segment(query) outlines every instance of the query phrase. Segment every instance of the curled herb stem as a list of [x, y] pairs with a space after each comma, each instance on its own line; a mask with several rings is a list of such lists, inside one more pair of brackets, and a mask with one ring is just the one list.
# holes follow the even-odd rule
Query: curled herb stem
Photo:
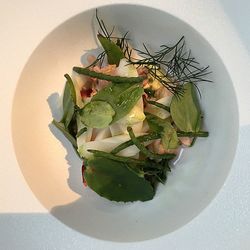
[[114, 155], [113, 154], [102, 151], [97, 150], [93, 150], [89, 149], [88, 152], [92, 153], [96, 156], [98, 157], [98, 156], [117, 161], [127, 163], [131, 163], [141, 165], [145, 165], [145, 161], [134, 159], [129, 157], [125, 157]]
[[167, 106], [155, 101], [151, 101], [147, 100], [147, 104], [148, 103], [157, 107], [165, 110], [169, 112], [170, 112], [170, 107]]
[[[143, 142], [147, 142], [153, 140], [162, 138], [161, 137], [161, 135], [157, 133], [153, 133], [149, 134], [136, 137], [138, 141], [142, 143]], [[132, 140], [129, 140], [119, 145], [111, 151], [112, 154], [116, 154], [123, 150], [124, 149], [135, 144], [133, 142]]]
[[147, 157], [155, 159], [172, 159], [177, 155], [173, 154], [157, 154], [153, 153], [146, 148], [135, 136], [131, 127], [128, 127], [127, 130], [131, 139], [133, 142], [141, 152], [142, 153]]
[[117, 83], [140, 83], [146, 78], [144, 77], [130, 77], [114, 76], [97, 72], [93, 71], [94, 70], [90, 70], [87, 68], [77, 67], [73, 67], [73, 71], [78, 72], [76, 73], [86, 75], [88, 76], [99, 79], [110, 81]]
[[207, 137], [209, 136], [209, 132], [205, 131], [193, 132], [191, 132], [177, 131], [177, 136], [180, 137]]

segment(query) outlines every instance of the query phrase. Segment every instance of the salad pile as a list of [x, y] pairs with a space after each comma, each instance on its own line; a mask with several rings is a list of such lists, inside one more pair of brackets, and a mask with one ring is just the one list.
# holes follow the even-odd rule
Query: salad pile
[[166, 182], [167, 176], [171, 169], [171, 161], [176, 157], [183, 146], [189, 147], [194, 145], [196, 138], [208, 136], [208, 132], [202, 130], [202, 121], [203, 115], [199, 105], [196, 84], [201, 81], [207, 81], [206, 76], [208, 67], [201, 67], [185, 46], [184, 36], [173, 46], [162, 45], [156, 52], [151, 51], [143, 44], [142, 50], [132, 48], [127, 33], [121, 37], [113, 37], [113, 31], [109, 33], [103, 21], [95, 14], [100, 29], [97, 36], [103, 50], [98, 56], [88, 55], [89, 65], [84, 67], [74, 67], [71, 76], [67, 74], [63, 97], [63, 115], [60, 121], [53, 120], [53, 124], [61, 131], [72, 144], [83, 163], [82, 170], [84, 184], [101, 196], [114, 201], [145, 201], [150, 200], [154, 197], [158, 184]]

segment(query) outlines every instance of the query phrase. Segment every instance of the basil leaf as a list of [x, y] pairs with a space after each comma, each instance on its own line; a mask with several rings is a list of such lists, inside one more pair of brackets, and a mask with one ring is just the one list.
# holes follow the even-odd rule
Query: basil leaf
[[181, 130], [185, 132], [197, 132], [200, 130], [201, 124], [201, 113], [196, 93], [194, 87], [193, 83], [188, 83], [183, 86], [184, 90], [184, 92], [183, 96], [173, 96], [172, 101], [170, 105], [170, 112], [173, 120], [177, 127]]
[[110, 104], [114, 110], [115, 112], [112, 123], [116, 122], [117, 121], [123, 117], [128, 114], [138, 101], [142, 95], [143, 93], [143, 88], [138, 84], [128, 83], [118, 84], [112, 83], [106, 87], [98, 92], [97, 93], [97, 94], [92, 97], [92, 101], [104, 101]]
[[76, 95], [74, 85], [72, 80], [69, 75], [66, 74], [65, 76], [67, 80], [65, 85], [63, 97], [63, 113], [64, 111], [63, 117], [61, 121], [62, 122], [64, 123], [66, 128], [68, 127], [71, 121], [75, 111]]
[[107, 59], [109, 64], [115, 64], [118, 66], [121, 59], [124, 58], [124, 54], [120, 47], [114, 43], [114, 42], [109, 39], [105, 37], [100, 34], [97, 35], [97, 36], [99, 40], [107, 55]]
[[144, 201], [151, 200], [155, 193], [153, 188], [150, 183], [142, 177], [140, 177], [135, 173], [128, 168], [126, 164], [102, 157], [95, 157], [88, 160], [88, 165], [85, 170], [84, 174], [84, 178], [91, 189], [101, 196], [114, 201], [120, 201], [127, 202], [141, 200], [139, 201]]

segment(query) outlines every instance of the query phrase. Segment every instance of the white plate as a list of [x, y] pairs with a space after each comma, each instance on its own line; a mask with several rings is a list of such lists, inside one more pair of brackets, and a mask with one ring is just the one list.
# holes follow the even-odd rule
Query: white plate
[[[14, 54], [12, 54], [13, 48], [15, 48], [16, 41], [14, 42], [9, 42], [7, 45], [8, 40], [6, 39], [5, 43], [7, 48], [9, 49], [9, 53], [3, 52], [3, 58], [9, 59], [2, 62], [2, 65], [4, 65], [5, 72], [3, 79], [6, 83], [10, 76], [11, 76], [13, 80], [10, 85], [6, 86], [5, 84], [1, 83], [1, 89], [3, 94], [1, 101], [3, 101], [5, 105], [1, 107], [1, 111], [7, 122], [1, 125], [1, 137], [6, 143], [5, 147], [1, 151], [5, 153], [1, 157], [1, 163], [4, 167], [4, 174], [1, 174], [3, 186], [5, 191], [1, 193], [1, 197], [3, 197], [3, 205], [1, 208], [1, 212], [31, 212], [44, 211], [43, 209], [36, 201], [29, 192], [25, 183], [22, 178], [19, 168], [15, 161], [13, 150], [11, 142], [10, 131], [10, 125], [9, 121], [10, 117], [10, 106], [12, 102], [12, 98], [14, 93], [14, 90], [17, 79], [20, 75], [20, 70], [13, 71], [12, 62], [15, 62], [21, 69], [24, 65], [24, 61], [28, 59], [26, 54], [30, 54], [34, 47], [39, 41], [48, 31], [50, 29], [69, 17], [70, 16], [79, 11], [79, 8], [72, 8], [71, 13], [65, 13], [66, 11], [60, 14], [60, 18], [56, 21], [49, 19], [48, 24], [44, 25], [44, 31], [42, 27], [40, 31], [34, 32], [34, 42], [26, 40], [23, 44], [21, 42], [19, 43], [22, 48], [23, 54], [20, 52], [20, 57], [14, 61]], [[180, 230], [174, 233], [164, 237], [158, 240], [152, 241], [152, 243], [146, 244], [145, 242], [144, 247], [148, 247], [150, 249], [151, 244], [155, 244], [155, 246], [164, 246], [164, 242], [168, 242], [172, 247], [181, 248], [185, 242], [186, 248], [192, 249], [191, 247], [194, 243], [194, 239], [190, 239], [193, 234], [192, 232], [196, 232], [195, 237], [199, 239], [197, 245], [198, 246], [202, 246], [207, 238], [206, 231], [200, 230], [204, 227], [208, 228], [209, 232], [213, 232], [213, 236], [216, 240], [213, 246], [210, 240], [205, 245], [209, 248], [209, 247], [214, 249], [215, 245], [220, 245], [222, 249], [230, 245], [224, 245], [229, 243], [221, 242], [220, 239], [225, 239], [220, 233], [228, 227], [232, 222], [236, 223], [238, 231], [235, 231], [235, 235], [238, 236], [239, 241], [237, 246], [239, 246], [241, 237], [243, 237], [244, 233], [247, 228], [244, 226], [243, 222], [237, 219], [234, 220], [232, 213], [225, 213], [224, 208], [228, 206], [226, 204], [230, 205], [234, 204], [232, 208], [236, 209], [237, 205], [231, 201], [235, 201], [241, 204], [248, 204], [243, 202], [243, 200], [236, 199], [237, 197], [232, 195], [231, 199], [227, 198], [223, 200], [223, 196], [222, 195], [221, 202], [219, 201], [220, 195], [212, 205], [203, 213], [191, 223]], [[185, 18], [195, 26], [199, 26], [201, 31], [201, 32], [211, 35], [211, 30], [203, 28], [207, 26], [201, 24], [199, 25], [195, 24], [197, 20], [197, 16], [193, 18], [193, 24], [192, 22], [192, 18], [188, 17], [188, 13], [195, 5], [189, 1], [189, 4], [183, 5], [187, 8], [186, 16], [184, 11], [178, 11], [179, 6], [181, 5], [175, 4], [171, 7], [167, 5], [159, 2], [159, 6], [163, 6], [173, 13], [178, 14], [183, 18]], [[244, 60], [244, 58], [238, 59], [239, 54], [233, 55], [229, 58], [230, 57], [225, 56], [228, 48], [224, 45], [227, 48], [220, 48], [220, 43], [218, 41], [216, 44], [216, 38], [221, 41], [221, 37], [225, 40], [226, 40], [224, 36], [227, 34], [234, 34], [231, 30], [229, 25], [226, 30], [229, 33], [221, 34], [216, 34], [216, 36], [207, 37], [210, 42], [214, 42], [213, 46], [220, 49], [219, 54], [224, 55], [226, 59], [224, 61], [228, 67], [232, 69], [233, 62], [230, 65], [230, 60], [234, 59], [234, 61], [239, 62]], [[52, 232], [59, 232], [63, 235], [65, 230], [69, 233], [68, 237], [68, 241], [65, 239], [64, 244], [68, 245], [68, 242], [72, 242], [72, 238], [75, 239], [76, 246], [80, 246], [83, 242], [83, 237], [86, 241], [85, 237], [74, 233], [63, 227], [62, 225], [58, 224], [52, 220], [53, 222]], [[35, 24], [31, 24], [29, 19], [23, 19], [24, 24], [23, 25], [13, 21], [13, 25], [14, 24], [19, 27], [20, 33], [16, 32], [12, 34], [12, 39], [22, 33], [27, 29], [27, 23], [33, 32]], [[240, 101], [239, 106], [240, 106], [241, 124], [247, 125], [248, 122], [245, 110], [244, 102], [243, 103]], [[237, 160], [241, 159], [240, 160], [241, 164], [241, 170], [247, 163], [247, 158], [243, 151], [240, 151], [237, 156], [238, 156]], [[245, 93], [241, 91], [241, 87], [243, 87], [244, 82], [240, 82], [241, 86], [237, 85], [236, 88], [238, 95], [241, 94], [239, 99], [244, 101]], [[238, 42], [238, 46], [231, 46], [239, 51], [243, 54], [240, 42], [241, 41], [234, 37], [235, 38], [231, 40]], [[231, 190], [236, 188], [236, 183], [231, 181], [231, 185], [225, 190]], [[25, 229], [24, 232], [30, 232], [29, 228], [25, 227], [25, 220], [23, 220], [23, 224], [19, 226], [21, 226]], [[93, 240], [89, 239], [89, 243], [91, 242], [96, 246], [100, 246], [98, 241]], [[243, 186], [237, 186], [237, 192], [244, 191]], [[247, 176], [247, 172], [244, 177], [240, 179], [243, 184], [247, 184], [244, 181]], [[59, 236], [54, 244], [60, 246]], [[46, 222], [51, 219], [48, 216], [47, 220], [45, 217], [44, 225], [47, 226]], [[220, 214], [221, 218], [216, 218], [216, 213]], [[247, 214], [243, 207], [241, 211], [245, 213], [243, 216]], [[225, 220], [226, 218], [222, 216], [225, 216], [231, 218], [231, 220]], [[215, 16], [219, 14], [219, 11], [213, 13]], [[235, 79], [236, 74], [232, 74], [234, 77], [234, 83], [236, 83]], [[201, 6], [202, 7], [208, 7], [213, 8], [209, 5]], [[38, 219], [39, 223], [43, 223], [43, 220]], [[234, 165], [233, 172], [234, 174], [234, 170], [238, 165]], [[110, 245], [106, 242], [108, 248], [110, 249]], [[245, 128], [244, 133], [247, 133], [247, 128]], [[244, 72], [244, 70], [241, 66], [241, 72]], [[236, 180], [232, 177], [227, 183], [231, 180]], [[22, 235], [20, 235], [20, 241], [22, 241]], [[247, 142], [243, 140], [243, 144], [246, 144]], [[10, 26], [5, 27], [13, 27], [10, 22]], [[35, 14], [34, 19], [38, 17]], [[5, 19], [9, 16], [6, 14]], [[217, 208], [215, 204], [219, 204]], [[47, 6], [48, 10], [51, 8]], [[247, 91], [246, 87], [244, 91]], [[18, 195], [14, 195], [17, 193], [18, 191]], [[32, 215], [29, 217], [32, 219]], [[11, 228], [7, 229], [11, 231]], [[238, 234], [237, 232], [243, 232]], [[46, 5], [44, 7], [46, 10]], [[201, 8], [201, 13], [203, 13]], [[8, 223], [6, 221], [5, 225]], [[229, 233], [231, 231], [226, 231]], [[46, 237], [46, 234], [43, 236]], [[189, 6], [193, 6], [192, 8]], [[10, 187], [10, 183], [12, 184]], [[246, 198], [244, 201], [246, 202]], [[220, 236], [221, 238], [217, 237]], [[239, 83], [239, 77], [238, 80]]]

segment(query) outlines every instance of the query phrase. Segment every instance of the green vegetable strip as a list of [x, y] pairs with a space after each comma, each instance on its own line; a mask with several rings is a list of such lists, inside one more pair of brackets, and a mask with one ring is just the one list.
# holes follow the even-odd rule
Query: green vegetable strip
[[209, 136], [209, 132], [205, 131], [191, 132], [177, 131], [178, 138], [179, 137], [207, 137]]
[[[153, 133], [149, 134], [136, 137], [139, 142], [147, 142], [153, 140], [162, 138], [161, 137], [161, 135], [157, 133]], [[132, 140], [129, 140], [119, 145], [111, 151], [112, 154], [116, 154], [126, 148], [135, 144], [133, 142]]]
[[127, 163], [131, 163], [141, 165], [145, 165], [145, 161], [143, 161], [127, 157], [125, 157], [114, 155], [113, 154], [102, 151], [97, 150], [93, 150], [89, 149], [88, 152], [92, 153], [96, 156], [105, 157], [105, 158], [121, 162]]
[[142, 153], [147, 157], [149, 157], [155, 159], [171, 159], [175, 157], [177, 155], [173, 154], [157, 154], [150, 152], [140, 141], [139, 142], [135, 136], [131, 127], [128, 127], [127, 130], [131, 139], [133, 142]]
[[85, 127], [81, 129], [80, 130], [76, 135], [76, 137], [79, 137], [80, 136], [87, 131], [87, 127]]
[[55, 121], [54, 119], [52, 122], [52, 124], [53, 124], [63, 133], [66, 138], [70, 141], [74, 148], [77, 148], [77, 145], [76, 140], [69, 132], [65, 127], [63, 123]]
[[155, 106], [163, 109], [169, 112], [170, 112], [170, 107], [167, 106], [155, 101], [151, 101], [147, 100], [147, 104], [148, 103]]
[[145, 78], [146, 77], [128, 77], [114, 76], [101, 73], [96, 72], [87, 68], [77, 67], [73, 67], [73, 71], [78, 72], [76, 73], [86, 75], [91, 77], [100, 79], [110, 81], [117, 83], [138, 83], [142, 82]]

